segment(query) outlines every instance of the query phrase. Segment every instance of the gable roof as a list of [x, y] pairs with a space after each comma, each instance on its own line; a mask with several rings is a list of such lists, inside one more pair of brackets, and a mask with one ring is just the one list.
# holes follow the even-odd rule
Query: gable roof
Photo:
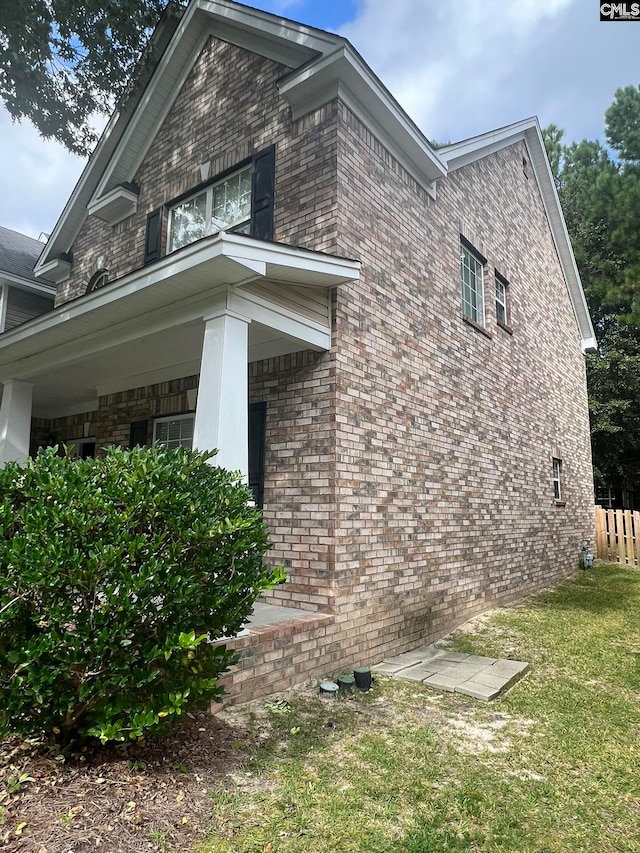
[[597, 350], [597, 343], [566, 225], [555, 186], [539, 124], [535, 116], [510, 125], [438, 149], [439, 155], [446, 164], [449, 171], [454, 171], [520, 141], [524, 142], [528, 149], [533, 170], [540, 192], [554, 242], [580, 332], [583, 351]]
[[34, 276], [34, 267], [45, 246], [42, 242], [13, 230], [0, 226], [0, 279], [6, 279], [16, 283], [27, 282], [41, 288], [46, 283]]
[[70, 249], [89, 212], [111, 207], [120, 212], [135, 202], [134, 177], [206, 41], [213, 36], [271, 59], [290, 69], [279, 81], [279, 92], [289, 102], [295, 120], [339, 96], [411, 175], [434, 197], [436, 182], [451, 171], [524, 138], [529, 150], [581, 335], [583, 350], [596, 348], [595, 337], [537, 120], [531, 119], [436, 150], [345, 38], [227, 0], [192, 0], [184, 13], [171, 5], [154, 34], [151, 53], [129, 97], [114, 114], [86, 166], [35, 268], [36, 276], [67, 274]]
[[291, 71], [281, 82], [280, 90], [298, 116], [315, 109], [340, 94], [369, 127], [380, 132], [382, 140], [409, 172], [432, 193], [434, 181], [445, 175], [446, 170], [430, 143], [368, 67], [345, 38], [226, 0], [192, 0], [184, 13], [171, 9], [157, 28], [147, 74], [111, 118], [58, 221], [36, 269], [36, 273], [46, 274], [54, 261], [67, 255], [87, 215], [87, 206], [99, 207], [102, 200], [122, 188], [123, 193], [129, 192], [136, 173], [200, 52], [210, 37], [214, 36], [278, 62]]

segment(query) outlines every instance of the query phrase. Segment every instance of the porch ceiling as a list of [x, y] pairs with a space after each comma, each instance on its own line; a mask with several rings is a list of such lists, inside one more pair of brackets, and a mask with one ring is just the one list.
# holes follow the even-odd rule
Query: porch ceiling
[[[96, 405], [98, 395], [199, 372], [204, 330], [203, 318], [219, 310], [232, 310], [249, 317], [249, 361], [309, 348], [326, 349], [330, 341], [328, 310], [324, 323], [286, 299], [287, 287], [312, 288], [315, 294], [324, 292], [328, 301], [329, 288], [358, 278], [359, 263], [245, 237], [220, 233], [190, 246], [101, 289], [58, 308], [0, 336], [0, 382], [16, 379], [34, 382], [34, 416], [53, 417]], [[273, 302], [274, 283], [286, 298]]]

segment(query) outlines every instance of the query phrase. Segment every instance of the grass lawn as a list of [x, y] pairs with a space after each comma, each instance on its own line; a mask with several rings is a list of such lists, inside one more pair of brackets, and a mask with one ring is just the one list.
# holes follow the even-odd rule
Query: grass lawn
[[263, 701], [223, 713], [230, 725], [239, 714], [250, 732], [243, 768], [223, 781], [214, 794], [213, 833], [201, 850], [207, 853], [365, 853], [638, 853], [640, 841], [640, 571], [620, 566], [599, 566], [527, 601], [476, 620], [453, 639], [456, 650], [530, 661], [532, 672], [504, 697], [488, 705], [459, 695], [440, 694], [416, 684], [379, 678], [370, 694], [357, 694], [353, 699], [321, 700], [310, 691], [287, 694], [284, 699]]

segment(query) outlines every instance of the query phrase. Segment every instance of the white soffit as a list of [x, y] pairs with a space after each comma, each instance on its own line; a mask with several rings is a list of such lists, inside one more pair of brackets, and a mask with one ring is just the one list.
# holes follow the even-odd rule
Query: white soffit
[[138, 192], [124, 186], [118, 186], [101, 197], [93, 199], [88, 206], [88, 213], [104, 221], [112, 226], [134, 214], [137, 208]]
[[535, 117], [438, 149], [438, 154], [452, 172], [520, 141], [525, 142], [541, 196], [579, 330], [583, 352], [597, 350], [597, 342], [563, 214], [548, 160], [538, 121]]
[[290, 280], [298, 285], [329, 288], [359, 279], [360, 262], [258, 240], [245, 236], [221, 232], [186, 247], [99, 289], [31, 320], [0, 336], [0, 374], [8, 367], [20, 367], [35, 358], [47, 359], [53, 348], [73, 345], [76, 357], [80, 355], [81, 340], [86, 340], [89, 352], [95, 345], [96, 335], [112, 341], [116, 335], [137, 337], [138, 322], [144, 322], [146, 331], [150, 331], [150, 314], [163, 315], [163, 327], [190, 319], [202, 318], [201, 306], [220, 288], [273, 278], [277, 280]]

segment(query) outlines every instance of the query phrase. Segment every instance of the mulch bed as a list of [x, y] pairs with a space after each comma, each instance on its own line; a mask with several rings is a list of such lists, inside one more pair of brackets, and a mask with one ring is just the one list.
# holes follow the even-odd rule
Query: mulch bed
[[235, 770], [242, 761], [245, 732], [239, 722], [228, 723], [208, 714], [187, 715], [164, 739], [149, 739], [142, 744], [101, 751], [86, 760], [61, 760], [52, 753], [45, 753], [15, 738], [0, 740], [0, 850], [10, 853], [139, 853], [143, 851], [188, 850], [211, 829], [208, 820], [211, 809], [211, 791], [225, 775]]

